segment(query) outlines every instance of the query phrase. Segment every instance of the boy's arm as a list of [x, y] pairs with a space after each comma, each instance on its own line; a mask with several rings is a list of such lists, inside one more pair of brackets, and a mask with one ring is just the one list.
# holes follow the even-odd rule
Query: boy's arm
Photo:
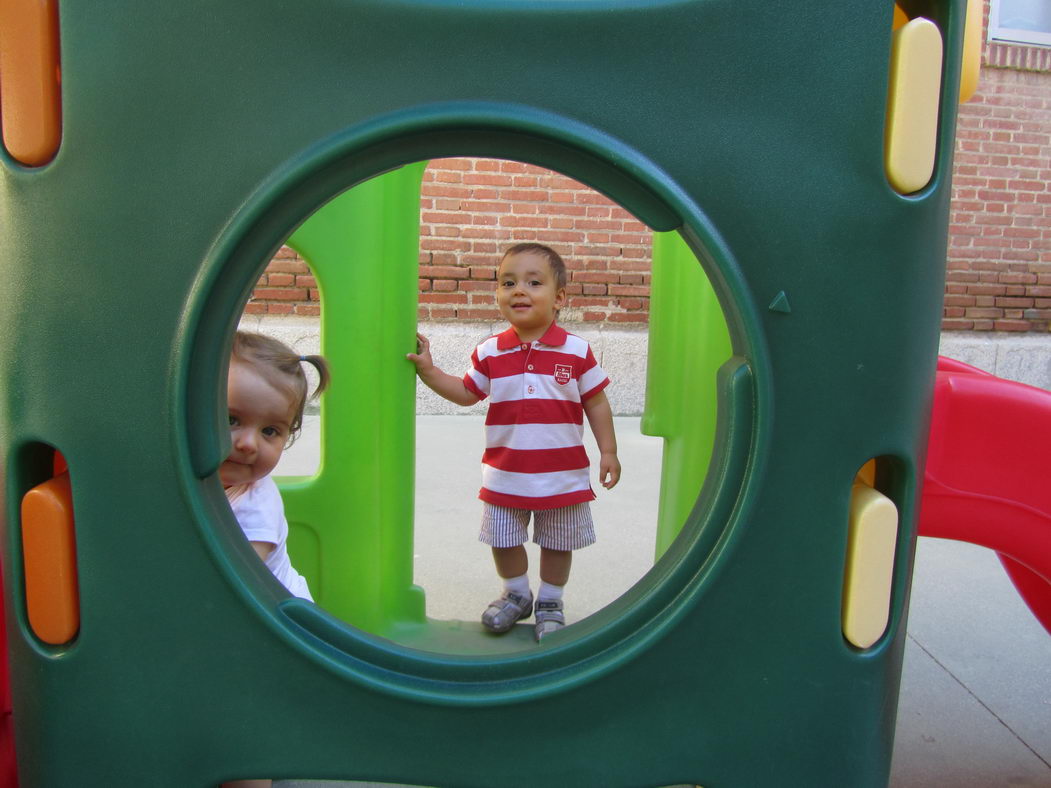
[[584, 401], [583, 406], [600, 451], [599, 474], [599, 481], [607, 489], [611, 489], [618, 483], [621, 473], [621, 466], [617, 456], [617, 445], [611, 408], [604, 392], [599, 392]]
[[479, 398], [465, 386], [463, 379], [452, 376], [435, 366], [431, 357], [429, 340], [417, 332], [418, 348], [418, 353], [409, 353], [406, 357], [415, 364], [418, 376], [430, 389], [445, 399], [462, 406], [469, 406], [478, 402]]

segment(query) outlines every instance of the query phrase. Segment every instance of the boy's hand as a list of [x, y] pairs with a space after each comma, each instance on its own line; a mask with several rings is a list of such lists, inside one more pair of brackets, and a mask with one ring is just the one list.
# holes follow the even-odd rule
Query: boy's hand
[[603, 487], [607, 489], [612, 489], [619, 481], [621, 473], [621, 466], [618, 458], [615, 452], [601, 453], [599, 464], [599, 480]]
[[434, 366], [430, 350], [430, 345], [429, 340], [423, 335], [417, 332], [417, 353], [409, 353], [406, 357], [415, 364], [418, 372], [426, 370]]

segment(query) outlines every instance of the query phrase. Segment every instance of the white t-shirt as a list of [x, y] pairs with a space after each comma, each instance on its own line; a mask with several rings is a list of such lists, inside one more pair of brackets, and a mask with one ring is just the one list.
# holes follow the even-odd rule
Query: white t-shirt
[[253, 483], [230, 502], [234, 514], [248, 541], [274, 544], [274, 548], [266, 559], [265, 564], [275, 577], [295, 596], [313, 601], [305, 579], [291, 566], [286, 547], [288, 527], [279, 490], [271, 477], [268, 475]]

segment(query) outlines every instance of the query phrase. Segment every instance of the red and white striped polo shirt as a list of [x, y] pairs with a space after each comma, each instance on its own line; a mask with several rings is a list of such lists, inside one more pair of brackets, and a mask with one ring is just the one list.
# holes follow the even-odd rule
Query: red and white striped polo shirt
[[480, 399], [491, 398], [486, 420], [486, 449], [482, 459], [482, 487], [478, 496], [484, 501], [506, 507], [533, 509], [550, 509], [592, 500], [596, 497], [590, 485], [589, 461], [583, 445], [583, 401], [603, 390], [610, 382], [585, 340], [553, 324], [538, 341], [522, 343], [513, 327], [484, 341], [472, 353], [472, 368], [464, 377], [464, 385]]

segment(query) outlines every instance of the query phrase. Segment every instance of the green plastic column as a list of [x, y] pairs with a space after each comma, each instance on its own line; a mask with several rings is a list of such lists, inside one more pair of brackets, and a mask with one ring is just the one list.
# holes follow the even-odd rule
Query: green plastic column
[[730, 337], [717, 297], [696, 257], [676, 232], [654, 233], [646, 401], [641, 427], [643, 433], [664, 438], [655, 557], [659, 559], [678, 535], [697, 500], [711, 457], [717, 421], [716, 372], [731, 355]]
[[419, 189], [426, 163], [416, 163], [372, 179], [340, 194], [309, 218], [287, 241], [309, 263], [322, 293], [321, 350], [333, 368], [332, 386], [322, 399], [321, 463], [316, 477], [283, 479], [280, 484], [290, 526], [289, 551], [308, 580], [318, 603], [335, 615], [367, 631], [384, 634], [394, 623], [423, 622], [424, 592], [412, 584], [415, 424], [413, 368], [404, 361], [405, 347], [415, 332], [418, 288]]

